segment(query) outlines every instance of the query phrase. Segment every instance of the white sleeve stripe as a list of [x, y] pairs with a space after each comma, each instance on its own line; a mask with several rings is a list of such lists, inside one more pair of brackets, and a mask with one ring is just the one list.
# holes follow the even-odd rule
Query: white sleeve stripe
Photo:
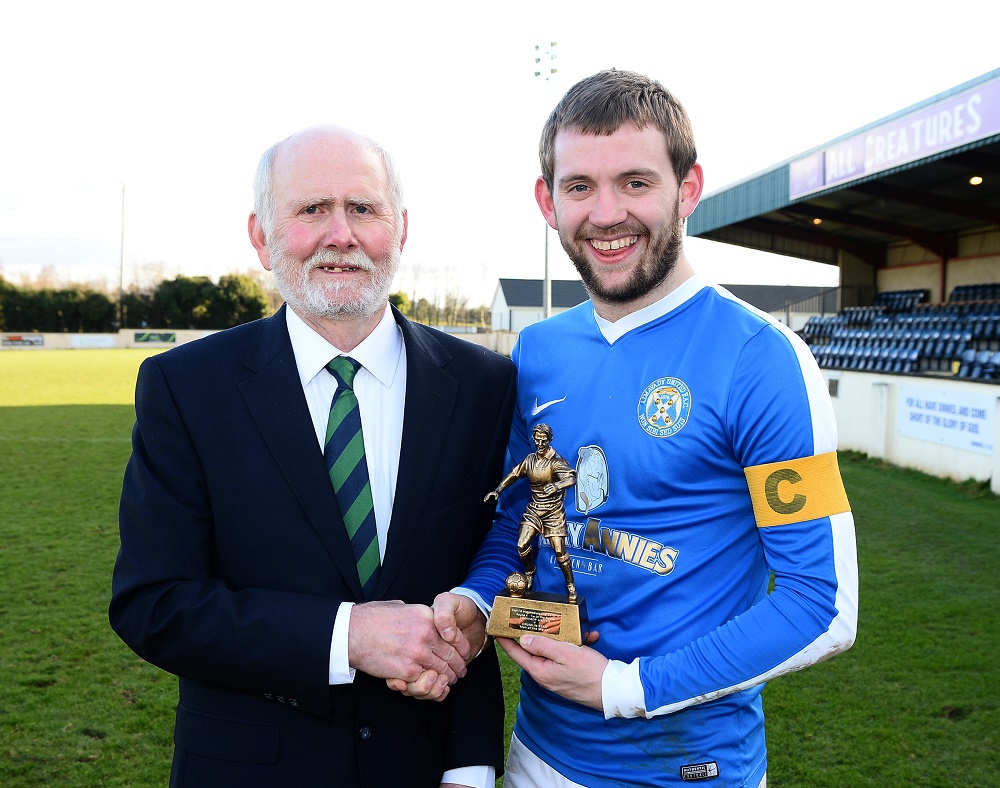
[[826, 382], [807, 344], [787, 326], [769, 314], [737, 298], [725, 288], [715, 285], [715, 290], [723, 297], [739, 303], [777, 329], [789, 342], [796, 356], [806, 390], [811, 415], [815, 455], [837, 450], [838, 440], [835, 416], [827, 391]]
[[[853, 515], [849, 512], [830, 516], [834, 548], [837, 588], [835, 603], [838, 613], [827, 630], [801, 650], [770, 670], [732, 686], [650, 710], [632, 709], [634, 713], [617, 716], [654, 716], [668, 714], [736, 692], [744, 690], [786, 673], [797, 671], [818, 663], [847, 650], [855, 641], [858, 617], [858, 581], [856, 569], [856, 547]], [[605, 700], [605, 716], [608, 717], [608, 704]]]
[[837, 450], [838, 442], [836, 420], [825, 381], [807, 345], [795, 336], [792, 347], [798, 359], [808, 399], [812, 422], [814, 449], [814, 454], [822, 454]]

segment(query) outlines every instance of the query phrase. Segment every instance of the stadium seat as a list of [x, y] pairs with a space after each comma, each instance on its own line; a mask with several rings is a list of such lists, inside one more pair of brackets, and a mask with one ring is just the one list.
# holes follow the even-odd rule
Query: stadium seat
[[982, 371], [982, 378], [985, 380], [996, 381], [1000, 381], [1000, 350], [991, 353], [990, 357], [983, 366]]
[[997, 327], [1000, 322], [1000, 316], [996, 315], [991, 315], [985, 323], [982, 338], [990, 349], [1000, 349], [1000, 347], [994, 347], [994, 345], [999, 339], [997, 331]]
[[890, 353], [890, 365], [887, 370], [893, 373], [898, 373], [902, 372], [907, 352], [907, 348], [901, 342], [895, 343]]
[[893, 346], [892, 340], [883, 340], [878, 355], [876, 369], [879, 371], [889, 371], [891, 366], [891, 361]]
[[873, 349], [873, 341], [862, 343], [859, 354], [858, 352], [855, 357], [856, 365], [852, 363], [852, 368], [863, 369], [868, 369]]
[[957, 347], [957, 342], [953, 339], [948, 339], [944, 346], [941, 356], [942, 360], [948, 363], [957, 356], [960, 352]]
[[989, 350], [981, 350], [976, 352], [975, 358], [971, 366], [969, 377], [971, 379], [981, 379], [984, 366], [988, 364], [992, 354]]
[[976, 349], [967, 349], [961, 354], [960, 361], [960, 365], [958, 373], [958, 377], [965, 378], [969, 377], [972, 365], [974, 363], [976, 356]]

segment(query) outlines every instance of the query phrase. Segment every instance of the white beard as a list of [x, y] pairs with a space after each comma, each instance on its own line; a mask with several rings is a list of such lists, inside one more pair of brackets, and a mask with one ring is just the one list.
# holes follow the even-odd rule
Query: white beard
[[[319, 319], [338, 320], [369, 319], [386, 303], [391, 284], [399, 265], [400, 252], [392, 247], [384, 264], [378, 265], [360, 249], [346, 255], [332, 250], [320, 250], [301, 263], [288, 257], [280, 243], [275, 243], [271, 250], [272, 272], [276, 287], [287, 304], [297, 312]], [[371, 277], [361, 283], [335, 280], [319, 283], [310, 282], [310, 273], [320, 266], [338, 266], [354, 268], [371, 273]]]

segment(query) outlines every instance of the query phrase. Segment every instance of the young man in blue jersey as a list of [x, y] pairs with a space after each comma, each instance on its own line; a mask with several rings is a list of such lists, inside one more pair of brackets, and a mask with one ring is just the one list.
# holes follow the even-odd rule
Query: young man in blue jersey
[[[543, 420], [552, 427], [554, 448], [577, 468], [576, 506], [567, 501], [567, 544], [580, 597], [585, 599], [598, 640], [583, 648], [537, 636], [499, 642], [523, 670], [520, 702], [506, 771], [507, 786], [665, 786], [695, 784], [756, 788], [767, 783], [762, 692], [764, 681], [824, 660], [849, 648], [855, 639], [858, 595], [854, 523], [837, 464], [835, 422], [825, 383], [807, 347], [789, 329], [699, 276], [682, 249], [684, 221], [696, 209], [704, 181], [685, 109], [659, 83], [635, 73], [607, 70], [572, 86], [548, 119], [540, 145], [542, 173], [536, 184], [536, 200], [588, 288], [591, 301], [522, 330], [512, 356], [518, 368], [518, 397], [507, 463], [530, 452], [532, 429]], [[445, 639], [459, 640], [503, 588], [505, 576], [518, 568], [517, 532], [529, 491], [517, 484], [501, 500], [494, 526], [459, 593], [439, 596], [435, 621]], [[535, 590], [559, 592], [563, 580], [551, 546], [540, 540]], [[407, 688], [419, 696], [432, 680], [423, 678]]]

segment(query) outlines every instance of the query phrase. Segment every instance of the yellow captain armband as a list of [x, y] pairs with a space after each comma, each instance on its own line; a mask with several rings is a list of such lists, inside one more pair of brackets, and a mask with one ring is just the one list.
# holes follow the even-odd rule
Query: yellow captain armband
[[792, 460], [744, 468], [758, 528], [810, 520], [850, 511], [850, 507], [840, 472], [836, 451]]

